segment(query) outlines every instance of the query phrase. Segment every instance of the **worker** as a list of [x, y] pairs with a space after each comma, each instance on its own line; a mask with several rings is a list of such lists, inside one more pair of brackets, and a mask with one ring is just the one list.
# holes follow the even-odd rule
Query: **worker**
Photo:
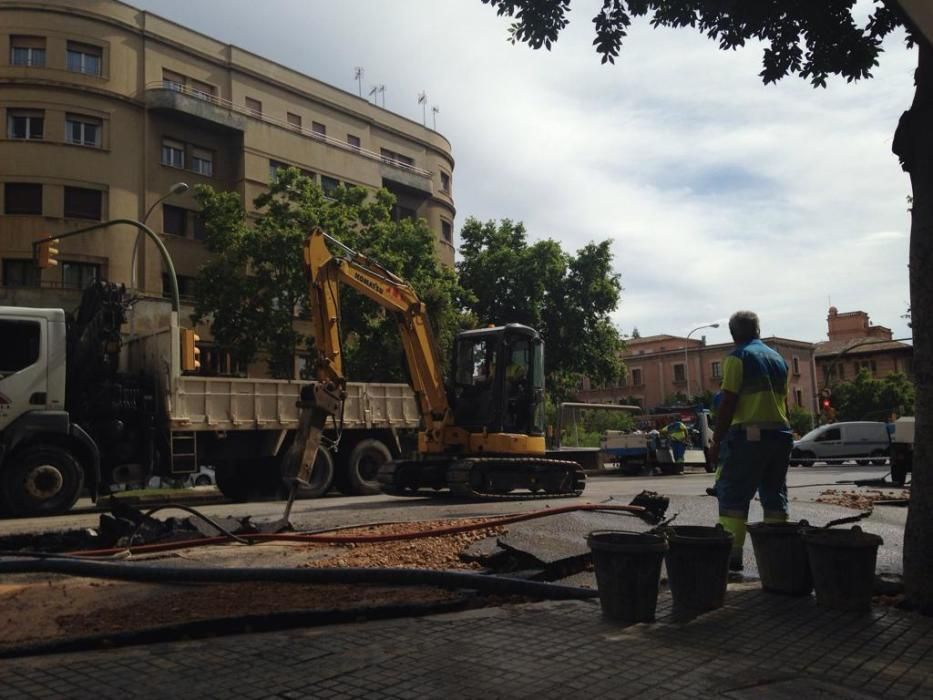
[[736, 348], [723, 361], [722, 396], [710, 451], [711, 462], [717, 464], [722, 453], [722, 467], [715, 491], [719, 502], [719, 523], [734, 536], [729, 565], [731, 571], [741, 571], [747, 519], [751, 500], [757, 490], [763, 509], [765, 522], [786, 522], [788, 515], [786, 477], [792, 444], [786, 401], [788, 369], [784, 358], [761, 341], [758, 315], [750, 311], [738, 311], [731, 317], [728, 325]]
[[685, 424], [681, 420], [676, 420], [666, 425], [664, 430], [669, 440], [675, 463], [683, 463], [684, 461], [688, 438], [688, 430]]
[[[721, 474], [723, 461], [728, 449], [726, 445], [720, 445], [718, 459], [715, 464], [709, 461], [710, 466], [714, 468], [714, 481], [712, 486], [706, 488], [707, 495], [716, 496], [716, 486]], [[716, 418], [718, 414], [722, 398], [722, 392], [718, 391], [713, 397], [711, 404], [711, 421], [712, 425], [716, 425]], [[707, 459], [711, 458], [707, 450]]]

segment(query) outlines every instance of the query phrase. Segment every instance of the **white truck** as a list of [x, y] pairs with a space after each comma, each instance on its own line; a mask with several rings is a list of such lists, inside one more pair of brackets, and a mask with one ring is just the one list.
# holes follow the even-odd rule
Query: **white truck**
[[[183, 478], [205, 464], [215, 467], [218, 488], [234, 500], [283, 494], [281, 462], [297, 428], [300, 381], [187, 375], [181, 372], [178, 324], [162, 302], [150, 302], [148, 327], [126, 332], [128, 302], [124, 289], [100, 282], [85, 290], [80, 309], [68, 320], [63, 310], [0, 306], [0, 512], [6, 515], [40, 515], [66, 512], [85, 488], [93, 500], [125, 484], [144, 483], [153, 475]], [[306, 496], [323, 495], [334, 483], [345, 493], [378, 493], [376, 474], [382, 463], [403, 453], [421, 422], [415, 395], [406, 383], [349, 383], [342, 417], [327, 433], [330, 449], [320, 451]]]

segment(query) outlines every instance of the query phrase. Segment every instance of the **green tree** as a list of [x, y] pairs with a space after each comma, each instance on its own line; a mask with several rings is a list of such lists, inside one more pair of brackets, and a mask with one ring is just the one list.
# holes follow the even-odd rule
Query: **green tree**
[[801, 436], [810, 431], [813, 425], [813, 414], [802, 407], [798, 406], [791, 406], [788, 417], [793, 432]]
[[540, 331], [545, 342], [545, 364], [549, 393], [561, 400], [574, 392], [581, 377], [588, 376], [596, 384], [608, 385], [616, 382], [622, 375], [622, 339], [608, 315], [618, 307], [621, 291], [619, 276], [613, 272], [610, 241], [588, 244], [572, 255], [563, 251], [558, 243], [549, 239], [529, 243], [524, 225], [507, 220], [482, 222], [470, 217], [461, 230], [460, 260], [457, 265], [460, 284], [469, 296], [467, 307], [481, 324], [523, 323]]
[[[434, 252], [434, 237], [423, 219], [392, 221], [393, 195], [384, 189], [373, 193], [360, 188], [340, 187], [328, 196], [311, 180], [292, 168], [280, 171], [268, 190], [253, 200], [258, 215], [248, 220], [238, 195], [201, 186], [196, 191], [205, 226], [207, 246], [212, 255], [198, 275], [195, 321], [208, 321], [215, 341], [238, 361], [247, 365], [260, 354], [267, 356], [270, 374], [281, 379], [294, 377], [294, 357], [306, 341], [295, 328], [296, 317], [306, 310], [308, 291], [302, 256], [304, 239], [315, 225], [350, 247], [374, 259], [413, 285], [426, 304], [442, 347], [447, 348], [462, 319], [459, 309], [462, 303], [454, 272], [440, 265]], [[355, 381], [404, 381], [406, 377], [401, 346], [394, 321], [375, 304], [349, 289], [341, 289], [345, 374]]]
[[[633, 18], [649, 17], [653, 27], [691, 27], [717, 42], [721, 50], [733, 50], [754, 39], [764, 44], [761, 78], [768, 85], [788, 75], [797, 75], [822, 88], [830, 75], [841, 76], [850, 82], [869, 77], [883, 49], [882, 40], [898, 27], [906, 27], [908, 45], [917, 45], [918, 61], [913, 102], [901, 117], [891, 147], [910, 177], [912, 202], [909, 265], [911, 318], [914, 342], [914, 365], [917, 369], [916, 430], [912, 492], [905, 535], [904, 554], [905, 587], [908, 600], [933, 615], [933, 506], [933, 373], [925, 369], [933, 366], [933, 276], [928, 272], [933, 266], [933, 132], [933, 45], [919, 32], [896, 0], [875, 0], [864, 24], [858, 22], [866, 7], [855, 0], [824, 0], [820, 2], [778, 2], [774, 0], [603, 0], [593, 20], [595, 32], [594, 46], [603, 63], [615, 61]], [[569, 22], [570, 0], [481, 0], [515, 20], [510, 29], [511, 41], [549, 49]]]
[[832, 401], [838, 420], [888, 420], [892, 414], [911, 414], [915, 396], [914, 387], [904, 374], [893, 374], [881, 379], [875, 379], [867, 369], [862, 369], [853, 380], [834, 384], [832, 388]]

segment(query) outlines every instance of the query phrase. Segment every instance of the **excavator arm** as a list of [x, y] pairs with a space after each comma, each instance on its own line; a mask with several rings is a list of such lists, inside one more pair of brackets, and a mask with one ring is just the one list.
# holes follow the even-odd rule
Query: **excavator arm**
[[[339, 286], [343, 283], [365, 296], [393, 315], [396, 320], [408, 367], [412, 386], [417, 396], [428, 441], [441, 441], [444, 426], [450, 421], [450, 410], [443, 377], [440, 356], [425, 306], [411, 286], [376, 262], [342, 244], [319, 229], [314, 229], [305, 240], [304, 257], [309, 286], [309, 298], [316, 355], [315, 362], [317, 379], [344, 387], [346, 382], [341, 346]], [[343, 250], [343, 255], [334, 255], [328, 247], [329, 242]]]

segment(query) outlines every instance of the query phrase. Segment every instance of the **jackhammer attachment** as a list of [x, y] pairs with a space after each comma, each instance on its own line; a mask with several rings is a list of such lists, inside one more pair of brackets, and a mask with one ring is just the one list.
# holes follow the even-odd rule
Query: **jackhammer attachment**
[[290, 485], [289, 496], [285, 510], [281, 519], [272, 524], [272, 532], [278, 532], [293, 529], [290, 522], [290, 514], [299, 486], [308, 486], [310, 477], [320, 446], [322, 432], [328, 418], [339, 413], [341, 404], [345, 397], [345, 391], [332, 382], [315, 382], [302, 387], [299, 400], [296, 404], [300, 410], [298, 428], [295, 439], [284, 458], [283, 471], [286, 483]]

